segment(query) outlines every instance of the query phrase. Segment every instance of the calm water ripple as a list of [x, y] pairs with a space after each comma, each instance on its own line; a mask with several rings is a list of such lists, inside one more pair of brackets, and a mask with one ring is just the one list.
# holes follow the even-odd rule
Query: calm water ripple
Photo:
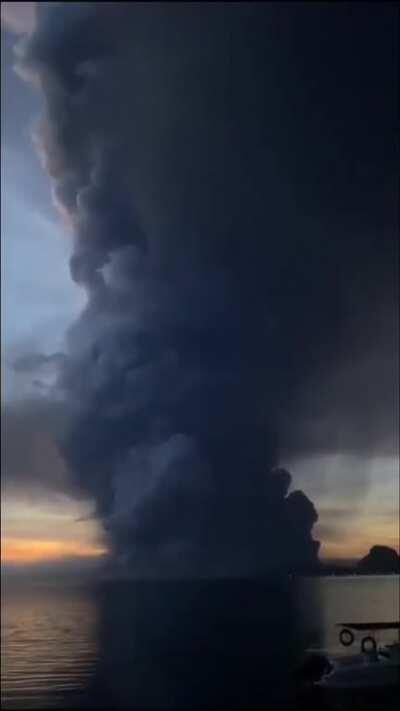
[[97, 659], [97, 608], [89, 590], [70, 588], [63, 590], [30, 587], [29, 591], [16, 588], [6, 591], [2, 601], [1, 658], [1, 706], [6, 709], [60, 708], [71, 705], [79, 706], [95, 672]]

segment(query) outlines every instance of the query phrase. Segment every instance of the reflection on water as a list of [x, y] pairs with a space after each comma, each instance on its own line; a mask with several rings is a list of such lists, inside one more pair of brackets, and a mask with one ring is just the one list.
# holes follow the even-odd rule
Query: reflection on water
[[[390, 621], [399, 617], [399, 579], [394, 577], [305, 579], [300, 586], [277, 581], [273, 583], [225, 582], [108, 584], [91, 588], [31, 587], [7, 591], [2, 600], [2, 686], [2, 706], [6, 709], [63, 708], [178, 708], [205, 705], [234, 708], [258, 703], [276, 708], [291, 702], [296, 709], [296, 691], [293, 674], [305, 646], [334, 649], [337, 645], [336, 623], [342, 621]], [[382, 633], [381, 642], [387, 642], [394, 633]]]
[[294, 690], [290, 682], [290, 674], [295, 664], [297, 642], [291, 584], [287, 581], [258, 583], [242, 581], [216, 581], [212, 582], [144, 584], [115, 586], [102, 590], [102, 611], [100, 621], [101, 659], [101, 676], [110, 705], [114, 708], [126, 708], [129, 704], [144, 708], [192, 708], [202, 706], [231, 708], [253, 704], [283, 704], [293, 701]]
[[97, 655], [97, 608], [93, 597], [88, 591], [70, 588], [31, 586], [27, 589], [20, 586], [6, 591], [2, 596], [1, 654], [1, 694], [2, 708], [51, 708], [69, 706], [75, 701], [77, 706], [84, 700], [88, 683], [94, 672]]

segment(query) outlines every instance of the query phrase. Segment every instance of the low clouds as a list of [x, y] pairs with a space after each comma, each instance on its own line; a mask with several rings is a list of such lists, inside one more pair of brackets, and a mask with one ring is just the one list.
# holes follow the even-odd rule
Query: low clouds
[[61, 353], [56, 353], [47, 355], [40, 353], [30, 353], [17, 357], [12, 364], [13, 369], [17, 372], [33, 372], [51, 367], [57, 366], [64, 362], [65, 358], [65, 355]]
[[336, 452], [350, 455], [356, 453], [361, 457], [376, 456], [398, 456], [399, 444], [398, 434], [399, 430], [399, 375], [398, 360], [395, 350], [391, 353], [377, 353], [335, 364], [330, 370], [317, 373], [314, 378], [310, 378], [306, 392], [301, 394], [301, 402], [296, 403], [289, 417], [284, 415], [287, 431], [285, 450], [286, 455], [328, 454]]
[[74, 492], [78, 496], [78, 490], [71, 485], [68, 468], [56, 445], [57, 438], [66, 425], [65, 408], [59, 403], [50, 401], [46, 398], [32, 399], [5, 403], [2, 408], [1, 426], [2, 432], [2, 473], [2, 488], [5, 494], [30, 497], [50, 497], [56, 494]]

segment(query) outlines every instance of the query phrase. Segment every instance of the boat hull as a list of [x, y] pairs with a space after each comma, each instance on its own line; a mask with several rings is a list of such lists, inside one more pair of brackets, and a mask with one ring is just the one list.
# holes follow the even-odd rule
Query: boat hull
[[353, 666], [343, 669], [335, 670], [316, 684], [326, 689], [349, 690], [361, 690], [380, 689], [390, 687], [395, 687], [400, 685], [400, 665], [395, 665], [379, 663], [365, 665]]

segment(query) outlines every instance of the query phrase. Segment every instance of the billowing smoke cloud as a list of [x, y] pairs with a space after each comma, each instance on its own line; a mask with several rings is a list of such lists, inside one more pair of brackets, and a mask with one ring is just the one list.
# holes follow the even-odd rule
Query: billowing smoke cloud
[[[393, 194], [390, 183], [391, 133], [379, 124], [390, 119], [391, 8], [368, 10], [372, 16], [358, 25], [356, 13], [338, 21], [338, 9], [313, 8], [287, 9], [280, 6], [187, 4], [40, 3], [36, 30], [20, 50], [21, 70], [39, 80], [47, 106], [37, 140], [53, 185], [54, 198], [74, 230], [71, 277], [88, 292], [87, 307], [68, 334], [68, 351], [59, 382], [72, 417], [62, 446], [69, 467], [86, 492], [93, 497], [116, 552], [126, 559], [196, 570], [259, 570], [270, 564], [300, 565], [314, 562], [318, 546], [311, 537], [316, 511], [302, 492], [289, 493], [290, 475], [277, 467], [281, 454], [295, 442], [300, 450], [304, 395], [314, 375], [357, 352], [360, 321], [383, 295], [391, 310], [395, 292], [395, 239], [392, 228]], [[379, 57], [371, 54], [371, 36], [384, 40]], [[359, 51], [353, 52], [354, 30], [359, 38]], [[368, 114], [368, 129], [360, 124]]]

